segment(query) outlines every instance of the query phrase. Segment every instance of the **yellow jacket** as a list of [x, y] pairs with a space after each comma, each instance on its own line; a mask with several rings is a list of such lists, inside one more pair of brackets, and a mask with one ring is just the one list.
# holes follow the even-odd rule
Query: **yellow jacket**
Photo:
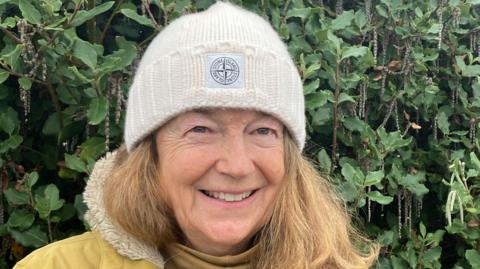
[[249, 260], [255, 247], [239, 255], [218, 257], [210, 256], [178, 244], [167, 245], [165, 253], [161, 253], [156, 247], [150, 245], [127, 233], [111, 220], [105, 210], [103, 200], [103, 189], [104, 183], [115, 167], [114, 159], [116, 153], [111, 153], [96, 163], [85, 190], [83, 196], [88, 208], [85, 218], [94, 231], [86, 233], [53, 243], [33, 252], [15, 265], [14, 269], [129, 269], [218, 269], [222, 268], [243, 269], [249, 269]]
[[86, 232], [86, 233], [63, 240], [46, 246], [33, 252], [15, 265], [14, 269], [67, 269], [71, 268], [80, 269], [125, 269], [129, 268], [142, 269], [157, 269], [160, 268], [145, 260], [132, 260], [118, 254], [116, 250], [109, 244], [101, 238], [99, 234], [95, 232]]

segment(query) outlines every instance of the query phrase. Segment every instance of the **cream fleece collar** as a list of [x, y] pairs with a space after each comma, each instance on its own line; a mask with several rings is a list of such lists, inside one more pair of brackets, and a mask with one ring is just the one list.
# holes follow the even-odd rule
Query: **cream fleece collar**
[[164, 269], [164, 259], [160, 253], [155, 247], [144, 242], [138, 239], [125, 231], [119, 226], [113, 222], [106, 212], [103, 200], [103, 192], [104, 184], [114, 168], [116, 152], [109, 153], [95, 164], [93, 171], [88, 182], [83, 196], [88, 208], [88, 210], [85, 215], [86, 220], [93, 230], [98, 231], [104, 240], [105, 240], [121, 255], [127, 257], [132, 260], [139, 260], [144, 259], [156, 265], [161, 269]]

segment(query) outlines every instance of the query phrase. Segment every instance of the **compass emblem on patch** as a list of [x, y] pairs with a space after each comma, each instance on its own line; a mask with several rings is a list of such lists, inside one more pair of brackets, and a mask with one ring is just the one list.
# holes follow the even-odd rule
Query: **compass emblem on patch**
[[239, 77], [240, 73], [240, 69], [238, 64], [233, 58], [227, 57], [219, 57], [213, 61], [210, 67], [210, 74], [213, 79], [218, 83], [222, 85], [230, 85], [236, 82]]

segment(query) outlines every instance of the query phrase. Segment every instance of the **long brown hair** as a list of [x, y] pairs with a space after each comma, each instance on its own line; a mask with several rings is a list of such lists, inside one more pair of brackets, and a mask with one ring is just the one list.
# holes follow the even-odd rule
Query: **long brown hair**
[[[319, 175], [314, 167], [301, 153], [288, 133], [285, 137], [285, 153], [286, 177], [273, 209], [273, 215], [255, 238], [258, 247], [251, 264], [253, 269], [271, 269], [284, 268], [295, 269], [328, 268], [369, 268], [374, 262], [378, 254], [378, 246], [367, 240], [353, 229], [349, 216], [327, 181]], [[161, 249], [178, 238], [179, 229], [159, 187], [157, 168], [156, 146], [153, 137], [146, 138], [129, 154], [123, 146], [117, 154], [117, 166], [105, 185], [104, 194], [105, 204], [108, 215], [129, 233]]]

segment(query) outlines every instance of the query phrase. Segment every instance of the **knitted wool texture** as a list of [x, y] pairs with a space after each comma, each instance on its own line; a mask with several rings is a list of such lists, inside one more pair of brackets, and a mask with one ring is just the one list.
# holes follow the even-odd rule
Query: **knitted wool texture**
[[219, 2], [202, 12], [183, 16], [175, 20], [153, 39], [142, 58], [130, 89], [128, 99], [124, 138], [128, 151], [132, 150], [141, 140], [172, 118], [181, 113], [198, 108], [232, 108], [251, 109], [267, 113], [279, 119], [287, 127], [300, 149], [303, 149], [305, 138], [305, 123], [303, 86], [299, 75], [285, 45], [270, 24], [258, 15], [226, 2]]

